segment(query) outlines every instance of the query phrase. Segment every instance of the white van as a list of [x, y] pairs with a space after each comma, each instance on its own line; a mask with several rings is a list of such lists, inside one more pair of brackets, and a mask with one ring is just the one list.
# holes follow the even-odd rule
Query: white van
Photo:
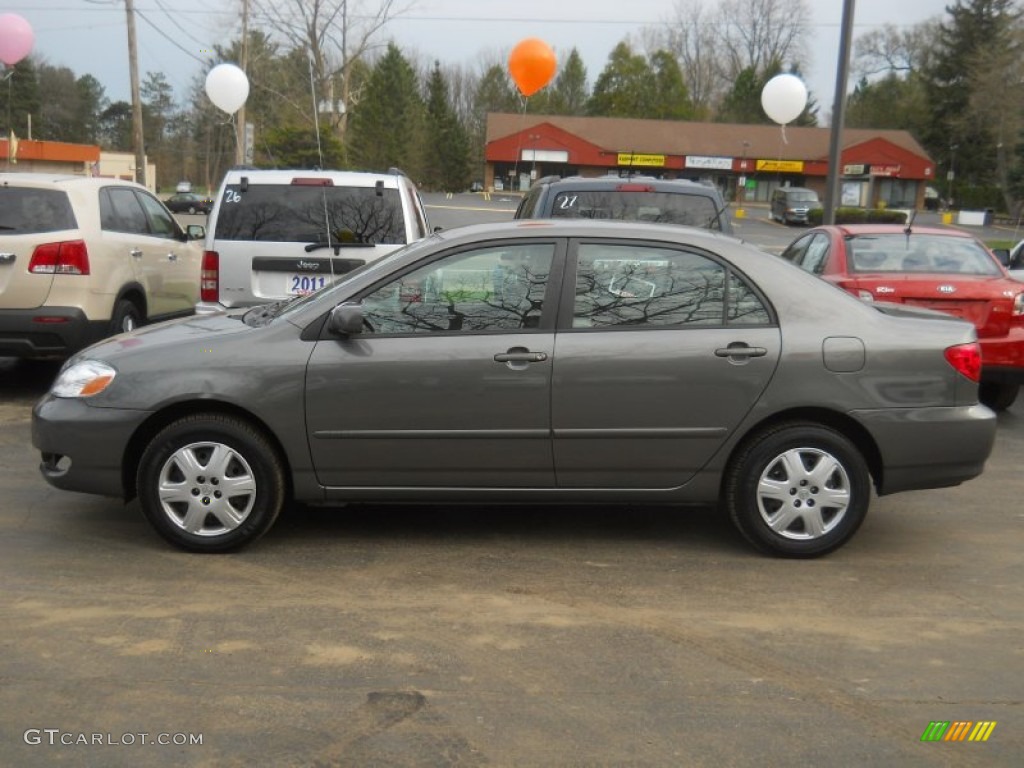
[[430, 233], [422, 201], [413, 183], [395, 168], [385, 173], [334, 171], [236, 169], [227, 171], [209, 217], [202, 269], [201, 299], [195, 310], [202, 314], [236, 307], [253, 306], [314, 292], [328, 285], [339, 276]]

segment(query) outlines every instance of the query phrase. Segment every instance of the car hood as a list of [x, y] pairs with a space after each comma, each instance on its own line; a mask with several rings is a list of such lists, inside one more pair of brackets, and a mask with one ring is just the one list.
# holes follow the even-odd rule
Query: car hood
[[245, 311], [238, 311], [191, 316], [187, 318], [159, 323], [108, 338], [89, 347], [76, 355], [74, 359], [97, 359], [114, 362], [128, 355], [135, 355], [141, 352], [150, 352], [158, 354], [173, 354], [175, 349], [190, 348], [203, 348], [211, 342], [229, 337], [250, 334], [260, 329], [248, 326], [240, 320]]

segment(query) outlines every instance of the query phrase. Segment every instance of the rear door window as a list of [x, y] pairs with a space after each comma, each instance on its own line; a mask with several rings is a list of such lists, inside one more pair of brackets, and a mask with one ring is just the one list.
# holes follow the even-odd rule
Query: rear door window
[[355, 245], [403, 244], [407, 242], [405, 222], [399, 190], [392, 188], [249, 184], [244, 191], [239, 185], [227, 185], [224, 190], [216, 226], [215, 237], [221, 240], [350, 244]]
[[101, 225], [104, 230], [116, 232], [149, 235], [149, 223], [145, 212], [135, 194], [134, 189], [126, 187], [119, 188], [113, 187], [108, 187], [101, 190], [100, 195], [100, 203]]
[[77, 228], [77, 223], [67, 194], [59, 190], [30, 188], [13, 186], [1, 186], [0, 191], [0, 235], [29, 234], [55, 232]]

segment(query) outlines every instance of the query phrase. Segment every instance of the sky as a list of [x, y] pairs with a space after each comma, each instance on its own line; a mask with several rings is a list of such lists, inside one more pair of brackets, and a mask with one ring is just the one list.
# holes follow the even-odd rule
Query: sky
[[[382, 39], [392, 38], [407, 55], [414, 54], [427, 63], [436, 59], [444, 63], [472, 66], [500, 55], [502, 61], [517, 42], [527, 37], [539, 37], [553, 47], [559, 60], [575, 46], [584, 61], [592, 87], [614, 46], [628, 35], [640, 51], [640, 29], [647, 24], [661, 24], [670, 16], [675, 0], [564, 0], [558, 4], [549, 0], [405, 0], [413, 9], [387, 26]], [[15, 13], [27, 19], [36, 37], [32, 54], [43, 57], [49, 65], [69, 67], [77, 76], [92, 74], [104, 86], [107, 99], [131, 101], [125, 0], [0, 0], [0, 13]], [[204, 75], [212, 46], [239, 35], [241, 0], [135, 0], [140, 78], [150, 71], [163, 73], [182, 99], [196, 75]], [[810, 0], [810, 60], [804, 71], [806, 84], [819, 106], [820, 118], [831, 112], [842, 17], [843, 0]], [[943, 14], [951, 0], [848, 0], [855, 3], [853, 38], [888, 23], [904, 28]], [[705, 6], [715, 5], [718, 0], [703, 0]]]

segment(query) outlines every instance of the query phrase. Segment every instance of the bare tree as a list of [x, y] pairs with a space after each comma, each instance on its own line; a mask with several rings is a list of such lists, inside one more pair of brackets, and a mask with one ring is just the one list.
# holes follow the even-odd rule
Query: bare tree
[[740, 72], [749, 69], [761, 74], [774, 62], [780, 62], [784, 67], [803, 66], [806, 56], [806, 28], [803, 21], [812, 17], [807, 0], [722, 0], [715, 16], [715, 23], [724, 64], [724, 74], [731, 82]]
[[667, 50], [675, 57], [679, 64], [692, 102], [698, 116], [703, 119], [710, 115], [714, 105], [725, 88], [718, 52], [718, 35], [710, 15], [702, 4], [702, 0], [677, 0], [672, 15], [663, 27], [646, 29], [643, 40], [648, 54], [659, 49]]
[[909, 73], [921, 69], [930, 51], [934, 47], [940, 22], [939, 17], [902, 30], [891, 24], [886, 24], [881, 28], [872, 30], [858, 37], [854, 44], [853, 69], [858, 77], [872, 78], [879, 75]]
[[357, 101], [356, 68], [370, 51], [387, 43], [382, 40], [378, 41], [379, 34], [388, 22], [413, 8], [416, 0], [253, 0], [256, 19], [270, 35], [282, 37], [292, 48], [307, 52], [309, 57], [317, 107], [340, 138], [344, 139], [348, 113]]
[[663, 26], [645, 30], [644, 40], [647, 51], [662, 49], [669, 51], [678, 61], [693, 104], [699, 116], [707, 118], [743, 71], [762, 74], [776, 63], [789, 67], [802, 68], [805, 63], [807, 29], [803, 21], [812, 16], [807, 0], [722, 0], [716, 5], [708, 5], [709, 0], [676, 0], [672, 13]]

